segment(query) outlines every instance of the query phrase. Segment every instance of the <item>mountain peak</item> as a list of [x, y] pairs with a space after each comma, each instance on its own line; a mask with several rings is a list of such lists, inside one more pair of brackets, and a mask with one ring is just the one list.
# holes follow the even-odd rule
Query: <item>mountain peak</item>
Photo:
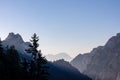
[[23, 42], [23, 40], [20, 34], [16, 34], [12, 32], [10, 33], [9, 34], [5, 40], [13, 40], [21, 42]]
[[111, 48], [117, 45], [118, 44], [120, 44], [120, 33], [117, 33], [117, 35], [110, 38], [106, 44], [105, 47], [107, 47]]
[[117, 36], [120, 37], [120, 33], [117, 33]]
[[16, 34], [12, 32], [10, 33], [9, 34], [6, 39], [2, 41], [2, 44], [5, 49], [7, 46], [9, 47], [14, 45], [16, 50], [19, 52], [20, 57], [24, 59], [24, 58], [30, 60], [31, 60], [31, 56], [30, 58], [31, 54], [27, 54], [27, 52], [25, 50], [29, 48], [30, 43], [28, 42], [24, 42], [20, 34]]

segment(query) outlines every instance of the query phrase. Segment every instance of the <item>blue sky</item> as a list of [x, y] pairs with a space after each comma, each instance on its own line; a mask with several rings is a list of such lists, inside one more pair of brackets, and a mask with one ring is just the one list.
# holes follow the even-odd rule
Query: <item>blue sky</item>
[[38, 34], [40, 38], [40, 49], [42, 49], [43, 53], [46, 54], [54, 54], [62, 52], [65, 52], [72, 56], [76, 56], [78, 53], [82, 53], [91, 51], [91, 49], [100, 45], [104, 45], [109, 38], [115, 34], [120, 32], [120, 0], [0, 0], [0, 35], [3, 40], [6, 36], [7, 36], [9, 32], [13, 32], [18, 33], [22, 35], [25, 41], [29, 41], [30, 37], [34, 32]]

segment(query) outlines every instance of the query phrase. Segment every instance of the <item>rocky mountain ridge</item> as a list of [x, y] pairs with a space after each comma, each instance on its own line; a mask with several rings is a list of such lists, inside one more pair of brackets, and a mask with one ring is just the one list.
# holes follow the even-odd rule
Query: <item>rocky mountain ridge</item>
[[86, 54], [80, 55], [79, 55], [71, 61], [71, 64], [78, 69], [83, 73], [89, 76], [94, 80], [120, 80], [120, 70], [119, 65], [120, 67], [120, 33], [119, 33], [115, 36], [114, 36], [108, 40], [108, 42], [104, 45], [106, 46], [101, 46], [92, 50], [91, 52]]

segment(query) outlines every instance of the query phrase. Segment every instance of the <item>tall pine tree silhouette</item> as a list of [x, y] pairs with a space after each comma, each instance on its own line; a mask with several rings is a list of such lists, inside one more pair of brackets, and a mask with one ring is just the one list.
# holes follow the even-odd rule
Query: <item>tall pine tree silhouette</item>
[[47, 78], [48, 74], [47, 69], [45, 69], [49, 67], [45, 67], [45, 65], [47, 62], [47, 61], [43, 56], [42, 58], [42, 54], [41, 51], [38, 51], [39, 43], [38, 45], [39, 38], [36, 34], [35, 32], [33, 35], [33, 37], [32, 35], [30, 42], [31, 40], [31, 45], [29, 46], [30, 48], [26, 50], [28, 53], [32, 53], [32, 57], [33, 59], [30, 64], [30, 70], [29, 70], [31, 77], [32, 80], [49, 80]]

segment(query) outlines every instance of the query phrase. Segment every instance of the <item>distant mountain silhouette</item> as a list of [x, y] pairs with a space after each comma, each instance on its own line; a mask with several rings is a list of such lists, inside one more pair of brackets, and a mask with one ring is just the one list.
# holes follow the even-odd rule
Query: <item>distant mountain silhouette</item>
[[55, 61], [61, 59], [63, 59], [67, 61], [71, 61], [73, 59], [66, 53], [61, 53], [54, 55], [50, 54], [46, 55], [46, 59], [50, 61]]
[[92, 78], [94, 79], [92, 80], [120, 80], [120, 33], [119, 33], [115, 36], [114, 36], [108, 40], [108, 42], [104, 45], [106, 46], [100, 46], [98, 47], [93, 49], [90, 53], [84, 54], [80, 54], [75, 58], [71, 61], [71, 64], [78, 69], [83, 73], [91, 77]]

